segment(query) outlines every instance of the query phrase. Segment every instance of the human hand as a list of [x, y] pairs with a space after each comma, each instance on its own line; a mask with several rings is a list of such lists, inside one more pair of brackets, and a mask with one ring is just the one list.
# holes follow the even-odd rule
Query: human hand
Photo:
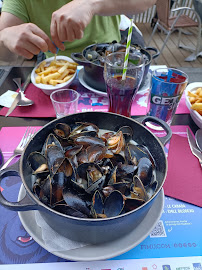
[[81, 39], [83, 36], [84, 32], [83, 32], [86, 27], [90, 22], [93, 16], [94, 15], [92, 6], [93, 6], [90, 0], [87, 1], [83, 0], [74, 0], [65, 5], [58, 10], [53, 13], [52, 16], [51, 25], [50, 30], [52, 39], [55, 44], [59, 49], [64, 50], [65, 48], [62, 42], [67, 41], [71, 42], [75, 40], [76, 39]]
[[38, 54], [40, 51], [45, 52], [49, 50], [53, 53], [56, 53], [56, 48], [53, 44], [49, 37], [37, 26], [35, 24], [29, 23], [24, 23], [26, 24], [21, 24], [19, 25], [6, 28], [1, 31], [2, 39], [5, 46], [12, 52], [19, 55], [29, 59], [33, 58], [33, 56]]

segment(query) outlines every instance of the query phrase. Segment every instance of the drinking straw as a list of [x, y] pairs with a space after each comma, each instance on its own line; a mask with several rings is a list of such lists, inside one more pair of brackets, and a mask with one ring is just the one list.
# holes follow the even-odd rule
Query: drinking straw
[[125, 80], [126, 78], [126, 73], [127, 69], [128, 61], [129, 56], [130, 48], [132, 33], [133, 26], [132, 25], [134, 19], [134, 15], [131, 20], [130, 18], [130, 26], [128, 30], [128, 33], [127, 42], [125, 56], [124, 61], [124, 65], [122, 77], [122, 80]]

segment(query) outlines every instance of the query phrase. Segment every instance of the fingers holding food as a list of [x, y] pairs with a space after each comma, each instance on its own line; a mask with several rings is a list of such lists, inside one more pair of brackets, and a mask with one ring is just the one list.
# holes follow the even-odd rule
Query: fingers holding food
[[12, 26], [5, 29], [6, 30], [5, 37], [3, 35], [3, 42], [6, 47], [12, 52], [22, 56], [26, 58], [30, 59], [35, 55], [36, 55], [41, 51], [45, 52], [49, 50], [54, 53], [56, 52], [56, 49], [49, 38], [39, 27], [34, 24], [30, 23], [24, 23], [26, 24], [21, 24], [16, 26]]
[[56, 11], [52, 13], [51, 25], [50, 30], [52, 39], [55, 44], [60, 48], [59, 45], [61, 42], [67, 41], [71, 42], [76, 39], [80, 39], [83, 37], [84, 31], [86, 27], [90, 22], [94, 14], [93, 13], [93, 9], [91, 4], [87, 1], [74, 0], [65, 5]]

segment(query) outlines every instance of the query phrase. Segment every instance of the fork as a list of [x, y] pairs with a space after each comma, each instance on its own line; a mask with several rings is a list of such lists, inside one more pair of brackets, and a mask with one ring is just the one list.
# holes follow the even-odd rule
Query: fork
[[7, 160], [1, 168], [0, 171], [1, 171], [6, 168], [7, 168], [7, 167], [14, 158], [21, 155], [22, 154], [24, 149], [28, 142], [34, 135], [36, 133], [36, 129], [31, 127], [27, 127], [27, 128], [20, 142], [14, 151], [12, 156]]

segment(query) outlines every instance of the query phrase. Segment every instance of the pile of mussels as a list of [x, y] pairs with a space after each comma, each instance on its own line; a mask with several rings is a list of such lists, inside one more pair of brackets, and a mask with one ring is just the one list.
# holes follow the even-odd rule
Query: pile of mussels
[[155, 162], [149, 151], [145, 146], [135, 144], [132, 140], [132, 129], [128, 126], [122, 126], [117, 131], [101, 132], [97, 126], [91, 123], [83, 122], [70, 126], [65, 123], [57, 123], [52, 132], [48, 135], [40, 152], [32, 152], [28, 158], [28, 162], [31, 167], [34, 180], [33, 189], [35, 196], [46, 205], [57, 211], [71, 216], [83, 218], [107, 218], [117, 216], [137, 208], [143, 204], [153, 196], [157, 187], [157, 183], [155, 179]]
[[[96, 44], [90, 48], [86, 50], [85, 54], [85, 58], [89, 61], [93, 62], [95, 64], [102, 66], [104, 66], [105, 60], [105, 56], [111, 53], [116, 52], [125, 52], [126, 50], [126, 46], [122, 44], [118, 43], [111, 43], [107, 44]], [[142, 55], [145, 61], [145, 63], [146, 65], [149, 61], [148, 56], [140, 51], [141, 48], [137, 46], [136, 47], [132, 47], [131, 45], [130, 52], [131, 53], [138, 53]]]

